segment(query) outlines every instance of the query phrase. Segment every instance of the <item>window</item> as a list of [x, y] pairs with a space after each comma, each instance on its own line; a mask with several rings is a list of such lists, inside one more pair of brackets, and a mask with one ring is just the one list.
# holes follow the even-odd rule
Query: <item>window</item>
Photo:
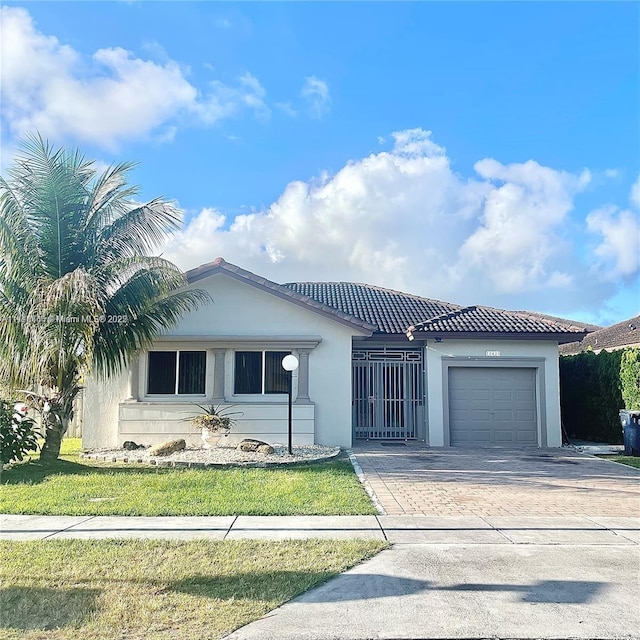
[[234, 394], [267, 394], [288, 393], [289, 374], [282, 368], [282, 359], [291, 353], [287, 351], [235, 351], [235, 367]]
[[206, 351], [151, 351], [148, 355], [148, 395], [165, 394], [169, 395], [182, 394], [205, 395]]

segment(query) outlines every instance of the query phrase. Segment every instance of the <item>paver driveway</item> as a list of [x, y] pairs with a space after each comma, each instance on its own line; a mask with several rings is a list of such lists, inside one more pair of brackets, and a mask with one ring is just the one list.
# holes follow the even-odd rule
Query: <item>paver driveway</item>
[[379, 443], [369, 442], [359, 444], [353, 449], [366, 477], [387, 514], [490, 516], [640, 516], [640, 470], [589, 456], [567, 449], [500, 449], [430, 448], [423, 445], [385, 446]]

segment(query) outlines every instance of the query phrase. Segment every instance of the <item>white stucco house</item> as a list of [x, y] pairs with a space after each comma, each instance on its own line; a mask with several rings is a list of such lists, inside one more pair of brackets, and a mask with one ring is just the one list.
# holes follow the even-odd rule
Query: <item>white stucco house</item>
[[195, 444], [200, 438], [187, 419], [198, 411], [195, 405], [216, 404], [241, 413], [229, 440], [253, 437], [272, 443], [287, 441], [288, 378], [281, 366], [283, 356], [292, 352], [300, 362], [292, 377], [293, 443], [350, 446], [358, 439], [417, 440], [434, 447], [495, 445], [557, 447], [562, 445], [559, 397], [558, 344], [580, 340], [587, 330], [561, 320], [531, 313], [506, 311], [480, 306], [464, 307], [365, 284], [321, 282], [277, 284], [218, 258], [187, 273], [188, 285], [208, 291], [213, 302], [184, 317], [169, 334], [159, 336], [150, 350], [140, 353], [126, 374], [103, 383], [89, 379], [84, 399], [83, 446], [89, 448], [117, 446], [129, 439], [146, 445], [181, 436]]

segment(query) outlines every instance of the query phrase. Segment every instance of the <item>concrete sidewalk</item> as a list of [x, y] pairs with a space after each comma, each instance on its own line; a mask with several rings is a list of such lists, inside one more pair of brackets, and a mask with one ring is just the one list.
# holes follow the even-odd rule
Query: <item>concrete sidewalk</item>
[[404, 544], [397, 545], [282, 606], [227, 636], [227, 640], [281, 640], [458, 639], [462, 640], [483, 639], [537, 640], [542, 639], [637, 640], [640, 636], [640, 610], [637, 605], [640, 588], [638, 547], [619, 545], [525, 545]]
[[239, 539], [366, 538], [390, 541], [394, 546], [227, 636], [228, 640], [367, 640], [372, 638], [425, 640], [505, 638], [523, 640], [564, 638], [614, 640], [640, 638], [640, 610], [637, 605], [640, 592], [640, 519], [623, 517], [404, 516], [188, 517], [64, 517], [1, 515], [0, 539], [22, 540], [141, 538], [235, 540]]
[[468, 516], [281, 516], [160, 517], [0, 515], [0, 539], [18, 540], [127, 538], [186, 539], [206, 538], [216, 540], [261, 539], [277, 540], [315, 538], [336, 539], [359, 538], [386, 540], [394, 544], [460, 544], [471, 545], [486, 544], [509, 545], [603, 545], [640, 546], [640, 519], [627, 517], [564, 517]]

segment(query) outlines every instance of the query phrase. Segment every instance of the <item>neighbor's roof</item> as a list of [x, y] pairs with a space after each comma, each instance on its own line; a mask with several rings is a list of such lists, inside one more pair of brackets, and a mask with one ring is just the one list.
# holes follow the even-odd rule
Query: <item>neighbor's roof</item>
[[562, 346], [560, 350], [562, 355], [572, 355], [590, 349], [597, 351], [604, 349], [610, 350], [633, 346], [640, 346], [640, 316], [636, 316], [624, 321], [605, 328], [602, 328], [589, 334], [580, 342], [574, 342]]
[[481, 306], [466, 307], [370, 285], [339, 282], [305, 282], [301, 283], [288, 283], [284, 285], [292, 290], [362, 319], [377, 326], [379, 334], [404, 334], [410, 326], [418, 333], [499, 334], [532, 334], [545, 335], [552, 334], [564, 342], [584, 335], [589, 329], [583, 325], [541, 314], [517, 311], [508, 311]]

